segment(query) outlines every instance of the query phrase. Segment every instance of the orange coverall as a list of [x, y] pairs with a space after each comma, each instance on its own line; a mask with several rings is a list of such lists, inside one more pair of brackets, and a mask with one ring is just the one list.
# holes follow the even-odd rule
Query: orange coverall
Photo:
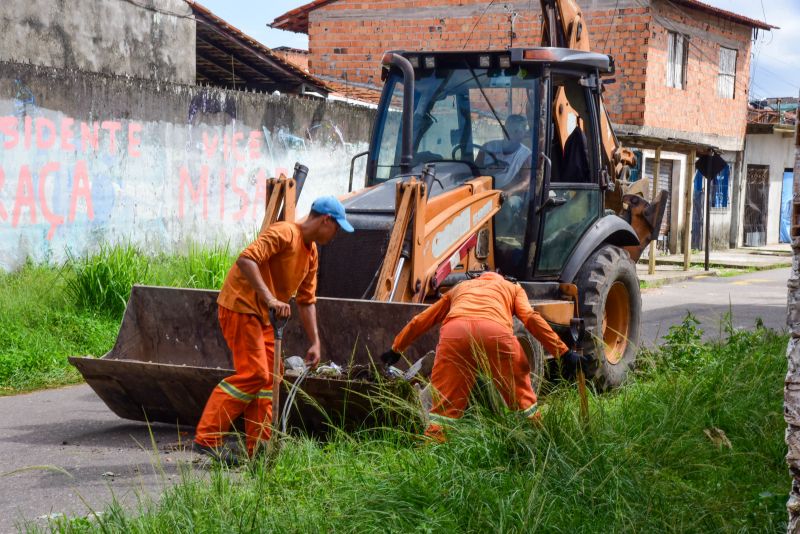
[[395, 338], [392, 349], [401, 353], [416, 339], [436, 324], [442, 323], [431, 380], [436, 393], [426, 434], [438, 440], [443, 439], [443, 427], [462, 416], [478, 372], [485, 372], [490, 375], [509, 408], [518, 411], [533, 421], [540, 416], [537, 411], [537, 398], [531, 384], [529, 362], [513, 332], [513, 315], [517, 316], [549, 353], [559, 357], [569, 349], [540, 315], [533, 310], [523, 289], [496, 273], [486, 272], [477, 279], [461, 282], [434, 304], [413, 318]]
[[[201, 445], [216, 447], [220, 446], [233, 421], [244, 413], [247, 449], [251, 454], [259, 441], [269, 440], [271, 433], [272, 399], [274, 344], [274, 333], [269, 321], [269, 310], [257, 297], [254, 289], [244, 276], [238, 266], [234, 265], [228, 273], [217, 301], [219, 308], [218, 315], [223, 335], [232, 353], [235, 374], [224, 379], [212, 392], [197, 427], [195, 441]], [[281, 222], [272, 225], [242, 252], [241, 256], [256, 262], [263, 279], [272, 294], [285, 303], [294, 295], [298, 304], [315, 304], [316, 278], [318, 263], [316, 244], [306, 247], [299, 228], [295, 223]]]

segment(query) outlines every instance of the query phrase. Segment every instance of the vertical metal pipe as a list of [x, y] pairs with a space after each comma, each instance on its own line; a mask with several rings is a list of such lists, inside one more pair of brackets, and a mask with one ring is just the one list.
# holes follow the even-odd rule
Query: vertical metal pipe
[[397, 290], [401, 273], [405, 262], [405, 258], [401, 256], [395, 271], [393, 285], [387, 302], [392, 302], [394, 298], [396, 290]]
[[297, 161], [294, 167], [293, 178], [296, 183], [296, 202], [298, 201], [303, 188], [309, 171], [308, 167], [304, 165]]
[[404, 87], [403, 102], [402, 121], [400, 169], [403, 174], [410, 173], [413, 160], [413, 130], [414, 96], [415, 86], [414, 71], [410, 62], [404, 57], [394, 52], [390, 58], [391, 64], [399, 68], [403, 74], [403, 83]]

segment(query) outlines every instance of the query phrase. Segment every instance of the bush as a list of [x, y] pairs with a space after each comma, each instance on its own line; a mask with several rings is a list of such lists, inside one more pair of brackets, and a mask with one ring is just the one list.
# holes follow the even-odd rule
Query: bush
[[70, 255], [66, 266], [67, 270], [66, 293], [69, 299], [79, 308], [101, 312], [116, 317], [120, 317], [125, 308], [132, 286], [146, 281], [149, 269], [148, 258], [135, 246], [127, 244], [114, 246], [102, 245], [97, 253], [80, 257]]
[[708, 348], [702, 341], [703, 332], [699, 327], [700, 322], [691, 312], [687, 312], [681, 324], [670, 326], [668, 332], [664, 337], [664, 343], [660, 352], [661, 360], [658, 365], [661, 371], [668, 370], [674, 371], [688, 369], [698, 366], [708, 354]]

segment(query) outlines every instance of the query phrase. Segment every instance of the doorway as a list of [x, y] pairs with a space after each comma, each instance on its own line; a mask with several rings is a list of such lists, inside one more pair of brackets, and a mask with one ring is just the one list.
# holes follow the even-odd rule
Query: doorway
[[744, 246], [754, 247], [766, 245], [769, 188], [769, 167], [765, 165], [748, 165], [746, 187], [743, 227], [743, 234]]
[[[659, 250], [666, 254], [670, 252], [668, 246], [670, 239], [671, 203], [672, 195], [672, 180], [674, 164], [674, 160], [661, 158], [658, 179], [655, 183], [656, 193], [665, 190], [669, 193], [669, 198], [666, 204], [664, 217], [663, 217], [657, 243]], [[648, 158], [645, 165], [645, 177], [652, 179], [655, 168], [655, 159]]]
[[782, 186], [779, 225], [779, 243], [791, 243], [790, 230], [790, 224], [793, 188], [793, 169], [788, 168], [784, 170]]

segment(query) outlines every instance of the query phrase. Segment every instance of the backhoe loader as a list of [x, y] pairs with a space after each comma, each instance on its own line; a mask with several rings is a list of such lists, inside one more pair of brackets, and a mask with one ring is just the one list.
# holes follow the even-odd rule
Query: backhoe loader
[[[635, 264], [647, 244], [657, 236], [668, 194], [662, 191], [653, 203], [633, 194], [627, 171], [636, 159], [618, 144], [602, 102], [603, 77], [615, 71], [612, 57], [589, 51], [588, 33], [579, 10], [572, 0], [543, 0], [543, 47], [453, 52], [391, 51], [382, 58], [384, 89], [376, 114], [366, 165], [365, 188], [341, 196], [355, 233], [340, 236], [320, 249], [317, 312], [323, 356], [341, 365], [367, 364], [390, 345], [394, 336], [411, 317], [474, 271], [495, 269], [518, 280], [534, 306], [567, 341], [571, 320], [580, 315], [586, 325], [585, 351], [595, 356], [591, 375], [601, 388], [618, 386], [634, 364], [639, 339], [641, 302]], [[93, 389], [121, 417], [195, 424], [211, 389], [231, 371], [231, 358], [216, 322], [216, 291], [135, 287], [132, 292], [115, 347], [101, 359], [71, 358]], [[369, 398], [371, 386], [351, 381], [317, 379], [303, 384], [306, 395], [326, 411], [356, 424], [370, 414], [370, 405], [353, 401]], [[298, 187], [295, 178], [270, 179], [263, 228], [278, 219], [293, 220]], [[531, 363], [534, 384], [538, 384], [554, 359], [520, 326], [515, 331]], [[296, 320], [284, 332], [285, 355], [301, 354], [306, 340]], [[407, 366], [435, 348], [435, 330], [409, 348]], [[308, 427], [317, 415], [308, 403], [295, 415]]]

